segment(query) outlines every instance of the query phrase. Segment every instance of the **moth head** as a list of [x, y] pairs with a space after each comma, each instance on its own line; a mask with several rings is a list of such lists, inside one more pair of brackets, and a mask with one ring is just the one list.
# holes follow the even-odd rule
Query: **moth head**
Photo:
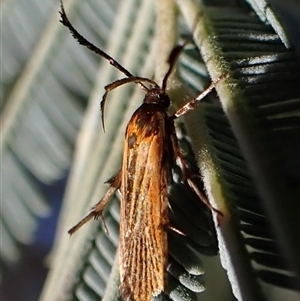
[[144, 103], [151, 104], [157, 104], [167, 108], [170, 106], [170, 99], [167, 93], [161, 89], [157, 88], [151, 88], [146, 94], [144, 99]]

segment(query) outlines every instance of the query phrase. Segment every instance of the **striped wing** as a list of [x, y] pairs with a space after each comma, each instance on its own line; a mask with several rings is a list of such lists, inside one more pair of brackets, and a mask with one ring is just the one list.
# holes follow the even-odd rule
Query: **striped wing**
[[167, 236], [166, 229], [168, 225], [167, 190], [170, 167], [167, 157], [169, 145], [165, 124], [166, 120], [165, 113], [146, 105], [142, 105], [133, 116], [127, 127], [124, 150], [122, 184], [120, 243], [121, 289], [121, 294], [124, 299], [135, 301], [140, 300], [147, 301], [162, 292], [165, 287], [165, 279], [167, 260]]

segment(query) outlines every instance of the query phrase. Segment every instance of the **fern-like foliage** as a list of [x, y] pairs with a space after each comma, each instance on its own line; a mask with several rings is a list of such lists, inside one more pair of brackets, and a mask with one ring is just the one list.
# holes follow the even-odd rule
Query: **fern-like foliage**
[[[170, 231], [169, 242], [168, 286], [162, 300], [297, 300], [300, 280], [299, 253], [299, 210], [300, 146], [299, 140], [300, 74], [299, 59], [287, 30], [282, 27], [282, 19], [271, 4], [263, 1], [239, 2], [226, 1], [222, 6], [214, 6], [211, 0], [201, 6], [193, 1], [183, 0], [158, 2], [133, 0], [119, 1], [66, 1], [64, 6], [71, 21], [85, 37], [114, 57], [136, 76], [161, 78], [160, 63], [165, 62], [169, 52], [177, 41], [177, 18], [180, 14], [180, 31], [186, 31], [187, 23], [194, 42], [187, 46], [179, 61], [177, 75], [170, 82], [170, 94], [176, 106], [199, 93], [210, 81], [207, 70], [212, 80], [223, 74], [215, 92], [196, 109], [178, 122], [178, 134], [182, 148], [192, 169], [200, 169], [205, 190], [212, 205], [224, 214], [220, 220], [214, 219], [209, 211], [183, 182], [179, 168], [175, 167], [170, 194], [169, 216], [175, 227], [186, 234], [186, 237]], [[5, 241], [1, 246], [2, 261], [8, 264], [17, 260], [21, 245], [29, 243], [33, 235], [37, 216], [49, 213], [49, 209], [36, 186], [36, 180], [50, 184], [72, 166], [63, 210], [51, 259], [51, 269], [40, 300], [119, 300], [119, 268], [117, 256], [119, 225], [119, 195], [114, 199], [105, 213], [109, 236], [105, 234], [99, 222], [91, 222], [69, 239], [67, 232], [104, 193], [107, 187], [103, 183], [119, 170], [125, 127], [133, 111], [140, 105], [143, 94], [134, 84], [123, 87], [110, 94], [105, 110], [105, 134], [102, 129], [99, 108], [105, 85], [122, 77], [113, 67], [76, 43], [65, 28], [58, 22], [58, 6], [46, 13], [52, 15], [47, 23], [38, 18], [30, 42], [40, 37], [37, 43], [25, 43], [28, 48], [17, 69], [5, 65], [5, 75], [3, 83], [5, 99], [2, 112], [3, 133], [1, 142], [3, 179], [1, 207], [2, 237]], [[13, 5], [6, 1], [3, 9], [4, 15], [3, 24], [15, 33], [16, 40], [23, 41], [10, 17]], [[9, 57], [10, 66], [14, 66], [19, 55]], [[76, 143], [75, 158], [71, 160], [75, 139]], [[5, 43], [9, 49], [18, 47]], [[10, 82], [9, 78], [19, 79]]]

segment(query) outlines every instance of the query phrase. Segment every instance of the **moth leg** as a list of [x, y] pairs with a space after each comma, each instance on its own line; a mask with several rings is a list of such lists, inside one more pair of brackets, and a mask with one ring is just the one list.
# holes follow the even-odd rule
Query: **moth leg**
[[223, 215], [223, 213], [211, 205], [206, 197], [201, 191], [193, 179], [194, 176], [200, 176], [198, 175], [193, 175], [190, 171], [185, 159], [179, 147], [177, 137], [172, 137], [172, 141], [175, 158], [177, 160], [180, 165], [183, 175], [183, 180], [187, 182], [188, 184], [193, 190], [197, 195], [202, 202], [210, 209], [216, 213], [217, 215], [218, 224], [220, 223], [220, 219]]
[[121, 169], [118, 174], [106, 182], [110, 184], [110, 188], [107, 191], [104, 196], [96, 205], [92, 207], [92, 211], [78, 223], [67, 232], [71, 235], [74, 233], [82, 226], [86, 223], [93, 218], [97, 219], [100, 217], [106, 233], [108, 234], [108, 230], [103, 216], [103, 212], [105, 207], [110, 200], [114, 193], [120, 188], [121, 184]]
[[169, 225], [169, 227], [168, 228], [174, 232], [180, 235], [185, 236], [187, 235], [181, 231], [180, 230], [173, 226]]
[[201, 93], [195, 98], [191, 100], [184, 105], [175, 112], [171, 117], [173, 119], [175, 119], [185, 114], [190, 111], [195, 109], [199, 104], [201, 100], [211, 92], [216, 86], [219, 81], [225, 77], [229, 76], [228, 75], [222, 76], [224, 75], [221, 75], [213, 82]]
[[206, 206], [217, 214], [217, 217], [218, 225], [220, 224], [220, 220], [222, 216], [223, 218], [223, 213], [219, 210], [215, 208], [211, 205], [206, 197], [198, 188], [196, 184], [192, 178], [192, 177], [187, 176], [187, 181], [189, 185], [194, 191], [198, 196], [200, 199]]
[[177, 136], [176, 137], [175, 131], [174, 133], [171, 137], [172, 144], [174, 156], [175, 160], [179, 163], [182, 173], [183, 181], [185, 182], [187, 179], [187, 175], [190, 174], [191, 176], [191, 172], [190, 172], [183, 154], [180, 149]]

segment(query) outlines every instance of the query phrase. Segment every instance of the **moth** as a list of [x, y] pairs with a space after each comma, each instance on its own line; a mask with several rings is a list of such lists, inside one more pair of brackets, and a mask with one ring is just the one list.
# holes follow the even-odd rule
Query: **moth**
[[102, 199], [94, 206], [89, 214], [76, 225], [68, 231], [70, 235], [76, 232], [80, 227], [93, 218], [101, 218], [106, 230], [103, 212], [105, 207], [115, 192], [120, 188], [121, 194], [120, 235], [119, 257], [120, 267], [120, 292], [125, 301], [135, 301], [139, 300], [148, 301], [163, 292], [166, 287], [166, 274], [168, 255], [167, 231], [170, 227], [168, 215], [168, 187], [171, 183], [171, 174], [176, 160], [181, 167], [185, 179], [201, 200], [210, 208], [220, 214], [220, 212], [212, 207], [205, 196], [197, 187], [190, 173], [179, 146], [175, 130], [174, 120], [182, 115], [195, 108], [201, 99], [209, 93], [220, 79], [210, 85], [205, 91], [178, 110], [173, 115], [169, 116], [167, 110], [170, 105], [170, 98], [166, 92], [167, 82], [179, 54], [184, 46], [175, 47], [169, 57], [169, 69], [160, 86], [151, 79], [134, 76], [114, 59], [81, 36], [69, 21], [61, 2], [61, 23], [69, 29], [75, 39], [80, 43], [103, 57], [127, 76], [104, 87], [106, 91], [101, 102], [102, 122], [104, 128], [104, 108], [107, 95], [110, 91], [122, 85], [133, 82], [139, 85], [146, 93], [142, 104], [135, 112], [128, 123], [125, 135], [122, 167], [120, 171], [108, 181], [110, 187]]

